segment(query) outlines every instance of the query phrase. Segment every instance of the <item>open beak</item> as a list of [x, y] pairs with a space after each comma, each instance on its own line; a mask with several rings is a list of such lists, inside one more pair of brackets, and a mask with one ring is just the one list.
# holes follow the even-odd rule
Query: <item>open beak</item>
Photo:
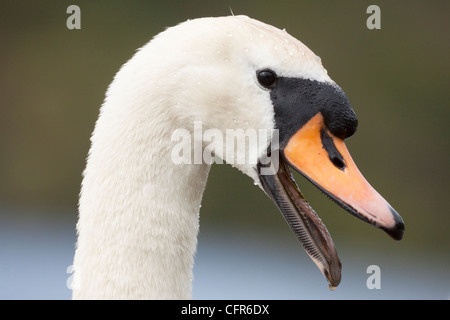
[[[362, 175], [353, 161], [342, 139], [335, 136], [327, 129], [320, 111], [314, 116], [289, 138], [285, 146], [280, 150], [278, 170], [270, 174], [259, 174], [264, 191], [269, 195], [279, 208], [289, 225], [309, 255], [329, 282], [330, 289], [336, 288], [341, 278], [341, 264], [334, 243], [324, 224], [306, 201], [297, 186], [289, 169], [288, 164], [303, 175], [338, 204], [353, 215], [385, 231], [394, 239], [399, 240], [403, 237], [404, 227], [402, 219], [394, 209], [370, 185]], [[259, 163], [258, 168], [258, 173], [262, 167]]]
[[404, 232], [404, 225], [400, 216], [374, 188], [370, 185], [357, 168], [348, 151], [343, 140], [332, 135], [325, 127], [322, 115], [319, 113], [292, 136], [283, 151], [283, 155], [290, 165], [303, 175], [345, 209], [357, 217], [385, 231], [396, 240], [401, 240]]

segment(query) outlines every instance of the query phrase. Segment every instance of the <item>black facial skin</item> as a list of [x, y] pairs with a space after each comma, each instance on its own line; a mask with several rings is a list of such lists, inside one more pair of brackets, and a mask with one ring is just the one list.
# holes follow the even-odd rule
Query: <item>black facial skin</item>
[[279, 134], [280, 140], [280, 148], [283, 149], [294, 134], [314, 116], [319, 112], [323, 115], [326, 128], [334, 135], [339, 138], [344, 139], [354, 134], [356, 130], [358, 122], [354, 112], [347, 97], [340, 87], [334, 84], [329, 84], [307, 79], [296, 78], [278, 77], [275, 82], [269, 89], [271, 90], [270, 95], [274, 107], [275, 115], [276, 128], [280, 130]]

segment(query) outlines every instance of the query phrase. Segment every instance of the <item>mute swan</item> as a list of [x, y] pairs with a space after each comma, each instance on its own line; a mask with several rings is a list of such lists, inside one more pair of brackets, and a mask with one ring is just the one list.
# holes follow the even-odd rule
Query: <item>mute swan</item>
[[[385, 231], [396, 240], [402, 239], [404, 227], [402, 219], [362, 176], [349, 155], [343, 140], [356, 131], [357, 119], [344, 92], [331, 80], [318, 57], [308, 48], [285, 31], [244, 16], [231, 16], [215, 18], [201, 18], [184, 22], [161, 33], [139, 50], [118, 72], [108, 89], [93, 134], [80, 194], [77, 248], [74, 259], [73, 299], [140, 299], [191, 299], [192, 272], [197, 242], [199, 210], [210, 166], [204, 160], [200, 164], [174, 163], [171, 153], [178, 142], [172, 135], [179, 128], [193, 134], [195, 122], [201, 122], [203, 129], [215, 128], [221, 132], [232, 129], [272, 130], [259, 149], [251, 144], [231, 152], [213, 144], [215, 156], [230, 163], [254, 180], [274, 202], [305, 249], [328, 281], [331, 289], [339, 285], [341, 265], [333, 242], [325, 226], [304, 199], [291, 175], [289, 166], [296, 169], [338, 204], [353, 215]], [[271, 149], [271, 160], [279, 161], [278, 170], [262, 160], [266, 151]], [[249, 158], [242, 164], [235, 160], [245, 152]], [[192, 141], [204, 147], [208, 141]], [[264, 169], [273, 170], [264, 175]]]

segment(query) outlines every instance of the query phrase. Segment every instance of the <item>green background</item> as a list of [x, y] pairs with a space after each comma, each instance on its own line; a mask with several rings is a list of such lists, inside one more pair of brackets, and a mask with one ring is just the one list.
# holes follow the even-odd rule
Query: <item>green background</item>
[[[382, 232], [356, 219], [332, 203], [308, 182], [296, 173], [295, 177], [305, 196], [327, 226], [338, 248], [343, 243], [356, 248], [399, 257], [406, 253], [418, 256], [433, 254], [440, 265], [449, 269], [449, 208], [448, 199], [450, 175], [449, 121], [450, 27], [449, 19], [450, 1], [252, 1], [2, 1], [0, 6], [0, 194], [1, 219], [51, 222], [66, 220], [75, 225], [79, 189], [90, 137], [107, 87], [120, 66], [130, 58], [136, 50], [165, 28], [195, 17], [229, 15], [231, 8], [235, 15], [244, 14], [286, 30], [304, 43], [320, 57], [329, 74], [346, 92], [359, 119], [358, 132], [346, 142], [354, 160], [367, 179], [403, 217], [406, 227], [404, 239], [396, 243]], [[295, 241], [279, 212], [267, 197], [248, 178], [228, 165], [213, 165], [201, 210], [201, 232], [210, 228], [252, 228], [262, 233], [288, 235], [287, 241]], [[68, 30], [66, 26], [66, 7], [76, 3], [81, 9], [81, 30]], [[381, 30], [369, 30], [366, 26], [366, 9], [371, 3], [381, 7]]]

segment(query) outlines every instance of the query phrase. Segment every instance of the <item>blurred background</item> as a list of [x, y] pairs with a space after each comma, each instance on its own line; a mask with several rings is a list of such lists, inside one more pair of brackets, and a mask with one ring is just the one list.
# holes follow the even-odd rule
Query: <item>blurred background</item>
[[[448, 194], [450, 190], [449, 106], [450, 2], [446, 1], [268, 1], [204, 0], [172, 1], [17, 1], [1, 0], [0, 8], [0, 299], [70, 299], [71, 291], [67, 288], [76, 238], [75, 229], [78, 195], [90, 137], [107, 87], [120, 66], [130, 58], [136, 50], [165, 28], [196, 17], [230, 15], [230, 7], [235, 15], [244, 14], [286, 30], [304, 43], [320, 56], [331, 77], [345, 90], [359, 118], [358, 132], [346, 144], [363, 174], [403, 217], [406, 227], [404, 239], [396, 243], [384, 233], [353, 217], [331, 202], [301, 176], [295, 175], [302, 192], [327, 226], [337, 247], [343, 266], [342, 283], [336, 291], [329, 292], [326, 281], [306, 254], [274, 205], [249, 178], [227, 165], [213, 165], [202, 206], [198, 252], [194, 272], [194, 298], [294, 299], [450, 299], [449, 211]], [[375, 3], [381, 8], [381, 30], [370, 30], [366, 27], [367, 7]], [[66, 9], [73, 3], [81, 8], [81, 30], [68, 30]], [[381, 270], [381, 290], [368, 290], [366, 268], [377, 264]]]

